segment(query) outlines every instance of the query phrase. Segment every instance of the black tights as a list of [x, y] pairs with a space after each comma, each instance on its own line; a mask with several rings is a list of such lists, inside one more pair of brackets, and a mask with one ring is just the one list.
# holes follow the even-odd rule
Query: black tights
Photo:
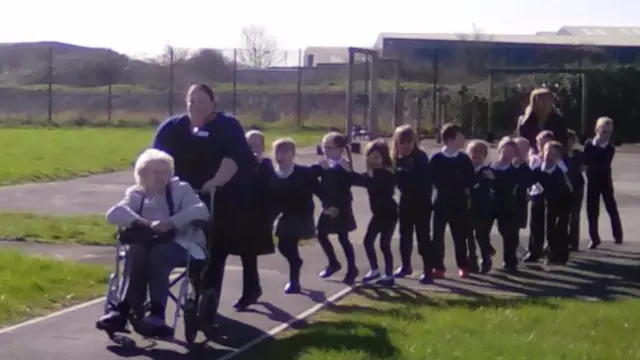
[[[327, 257], [330, 266], [338, 265], [339, 263], [334, 249], [328, 237], [329, 234], [323, 226], [319, 226], [318, 229], [317, 237], [320, 244]], [[354, 249], [349, 239], [348, 232], [337, 232], [337, 237], [340, 244], [343, 249], [349, 269], [353, 269], [356, 267]]]
[[299, 238], [295, 236], [285, 236], [281, 235], [278, 239], [278, 250], [287, 261], [289, 263], [290, 271], [290, 282], [295, 283], [299, 283], [300, 271], [303, 262], [300, 256], [299, 249]]
[[395, 218], [388, 218], [378, 215], [373, 215], [370, 221], [364, 237], [364, 247], [370, 266], [372, 270], [378, 270], [378, 261], [374, 245], [377, 237], [380, 235], [380, 247], [383, 255], [385, 266], [385, 275], [390, 276], [393, 274], [393, 257], [390, 245], [392, 240], [394, 230], [397, 222]]

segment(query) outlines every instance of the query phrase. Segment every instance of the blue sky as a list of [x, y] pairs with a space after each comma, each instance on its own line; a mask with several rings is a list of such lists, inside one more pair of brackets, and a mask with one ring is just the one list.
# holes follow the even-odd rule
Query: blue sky
[[64, 0], [45, 0], [17, 1], [7, 0], [2, 5], [3, 18], [0, 22], [0, 42], [55, 40], [89, 46], [109, 47], [132, 55], [151, 55], [160, 53], [166, 44], [182, 48], [230, 48], [240, 45], [240, 30], [247, 25], [261, 25], [276, 38], [280, 47], [290, 49], [312, 46], [371, 46], [380, 32], [414, 32], [425, 33], [470, 32], [474, 23], [486, 33], [506, 33], [525, 34], [543, 30], [555, 30], [564, 25], [640, 26], [640, 0], [609, 0], [605, 1], [585, 0], [451, 0], [447, 1], [407, 0], [386, 1], [344, 0], [301, 1], [291, 0], [236, 0], [232, 1], [198, 0], [166, 1], [167, 6], [157, 0], [114, 0], [95, 2]]

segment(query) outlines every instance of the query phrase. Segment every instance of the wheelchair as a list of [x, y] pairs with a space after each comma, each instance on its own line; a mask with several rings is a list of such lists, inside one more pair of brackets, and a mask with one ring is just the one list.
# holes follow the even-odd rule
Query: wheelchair
[[[179, 267], [180, 273], [170, 281], [170, 289], [178, 286], [177, 294], [169, 291], [169, 299], [176, 304], [172, 321], [169, 321], [171, 333], [153, 334], [147, 333], [136, 327], [139, 320], [133, 312], [127, 317], [136, 332], [146, 338], [154, 338], [162, 340], [175, 340], [175, 330], [181, 317], [183, 318], [185, 340], [188, 346], [193, 346], [198, 333], [202, 328], [203, 319], [198, 315], [204, 312], [199, 308], [205, 304], [209, 306], [215, 306], [217, 311], [217, 298], [211, 293], [206, 301], [200, 295], [200, 271], [203, 267], [208, 255], [206, 250], [196, 244], [191, 244], [187, 249], [187, 255], [183, 267]], [[122, 276], [128, 272], [126, 258], [128, 246], [116, 242], [116, 250], [115, 267], [109, 276], [104, 309], [104, 314], [116, 309], [124, 297], [127, 287], [127, 276]], [[209, 221], [198, 221], [190, 225], [201, 230], [209, 226]], [[108, 338], [117, 343], [123, 342], [116, 332], [107, 331]], [[145, 313], [149, 310], [150, 304], [148, 300], [142, 308]], [[119, 333], [131, 334], [131, 330], [127, 329]]]

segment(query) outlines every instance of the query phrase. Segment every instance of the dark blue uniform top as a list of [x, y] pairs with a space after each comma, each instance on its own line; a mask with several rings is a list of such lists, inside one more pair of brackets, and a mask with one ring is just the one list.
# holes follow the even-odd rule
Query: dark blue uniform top
[[602, 146], [595, 144], [593, 139], [589, 139], [584, 144], [584, 150], [583, 154], [584, 164], [586, 167], [586, 171], [587, 179], [590, 180], [604, 181], [611, 180], [612, 176], [612, 163], [615, 153], [615, 147], [610, 143], [604, 146]]
[[153, 140], [153, 147], [167, 152], [174, 158], [176, 175], [182, 180], [189, 183], [194, 189], [199, 190], [209, 180], [213, 178], [218, 171], [223, 158], [230, 158], [237, 164], [238, 170], [234, 177], [216, 193], [216, 198], [233, 199], [232, 203], [242, 203], [242, 199], [248, 198], [252, 174], [256, 162], [251, 150], [246, 141], [243, 129], [237, 119], [232, 116], [222, 113], [217, 113], [214, 119], [210, 121], [196, 131], [192, 130], [188, 114], [180, 115], [169, 118], [160, 125]]
[[431, 206], [432, 188], [429, 159], [428, 155], [423, 151], [419, 149], [415, 149], [410, 155], [396, 160], [396, 166], [395, 170], [397, 186], [400, 192], [400, 200], [401, 206], [406, 204]]
[[366, 173], [362, 174], [353, 172], [352, 177], [353, 185], [366, 188], [368, 193], [370, 208], [373, 214], [378, 216], [389, 217], [395, 219], [397, 216], [397, 205], [394, 199], [396, 182], [396, 178], [391, 171], [384, 169], [375, 169], [370, 176]]
[[433, 185], [436, 191], [434, 207], [454, 207], [467, 206], [469, 200], [470, 190], [476, 183], [476, 175], [474, 167], [470, 159], [467, 154], [460, 152], [453, 154], [447, 154], [443, 152], [437, 152], [432, 157], [430, 162]]
[[470, 189], [470, 202], [472, 215], [477, 216], [490, 217], [492, 212], [493, 186], [493, 174], [490, 166], [486, 165], [482, 165], [475, 169], [476, 173], [475, 185]]

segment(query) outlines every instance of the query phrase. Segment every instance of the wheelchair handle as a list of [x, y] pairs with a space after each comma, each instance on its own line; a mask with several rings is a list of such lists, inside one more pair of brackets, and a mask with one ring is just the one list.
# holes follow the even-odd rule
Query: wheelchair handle
[[[215, 194], [217, 190], [217, 187], [210, 191], [199, 190], [196, 192], [200, 195], [208, 195], [209, 197], [209, 206], [210, 216], [213, 220], [214, 203]], [[196, 227], [200, 227], [197, 224]]]

